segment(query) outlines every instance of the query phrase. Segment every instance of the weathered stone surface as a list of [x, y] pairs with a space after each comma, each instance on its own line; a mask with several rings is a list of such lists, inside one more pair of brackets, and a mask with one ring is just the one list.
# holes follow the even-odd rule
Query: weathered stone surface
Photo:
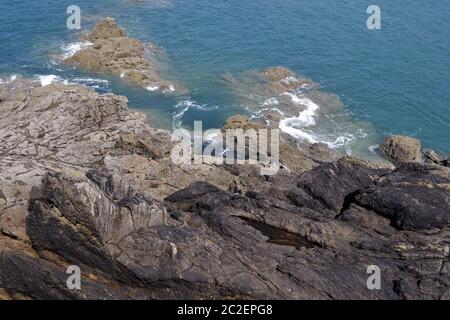
[[236, 115], [227, 119], [223, 128], [224, 130], [231, 129], [238, 129], [249, 130], [251, 129], [256, 130], [261, 129], [264, 127], [260, 124], [250, 120], [250, 118], [244, 115]]
[[422, 162], [422, 158], [421, 147], [420, 141], [416, 139], [404, 136], [389, 136], [380, 146], [380, 150], [383, 155], [389, 160], [398, 165], [404, 163], [418, 163]]
[[175, 91], [186, 91], [183, 87], [173, 82], [161, 79], [156, 62], [151, 60], [158, 48], [153, 44], [144, 44], [136, 39], [128, 37], [125, 31], [117, 25], [113, 18], [108, 17], [98, 22], [92, 32], [82, 37], [82, 40], [92, 44], [84, 47], [73, 55], [64, 61], [90, 71], [113, 74], [127, 81], [141, 86], [151, 91], [159, 90], [167, 93]]
[[[41, 88], [20, 79], [0, 88], [0, 110], [2, 114], [0, 138], [0, 299], [259, 299], [444, 299], [450, 296], [449, 238], [450, 174], [447, 167], [439, 165], [407, 164], [394, 170], [382, 168], [354, 158], [333, 159], [322, 146], [311, 146], [306, 150], [290, 149], [290, 162], [303, 168], [301, 175], [283, 168], [276, 176], [261, 176], [257, 166], [233, 165], [174, 165], [170, 160], [170, 136], [168, 132], [150, 128], [142, 115], [128, 110], [126, 98], [113, 95], [101, 95], [81, 87], [54, 85]], [[368, 290], [366, 285], [368, 265], [378, 265], [382, 273], [382, 290]], [[82, 291], [68, 290], [66, 268], [74, 264], [81, 268]], [[302, 165], [304, 158], [312, 162], [309, 169]]]
[[403, 229], [412, 229], [420, 230], [441, 229], [450, 226], [450, 170], [442, 167], [438, 167], [431, 165], [419, 165], [409, 164], [401, 167], [393, 173], [381, 179], [373, 186], [369, 188], [362, 194], [357, 196], [357, 202], [389, 218], [396, 227]]
[[325, 164], [301, 175], [297, 186], [303, 189], [308, 194], [317, 201], [316, 206], [323, 206], [338, 213], [345, 208], [357, 193], [362, 191], [375, 183], [375, 180], [385, 171], [376, 171], [353, 163], [345, 158], [334, 163]]

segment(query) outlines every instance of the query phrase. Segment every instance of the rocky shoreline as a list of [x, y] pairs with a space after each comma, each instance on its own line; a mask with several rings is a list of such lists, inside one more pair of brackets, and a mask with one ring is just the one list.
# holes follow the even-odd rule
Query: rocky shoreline
[[[174, 165], [169, 158], [172, 145], [170, 132], [149, 127], [145, 115], [128, 110], [126, 97], [109, 94], [101, 95], [85, 87], [57, 84], [42, 87], [34, 82], [19, 78], [0, 86], [0, 111], [2, 115], [0, 135], [0, 298], [9, 299], [450, 299], [450, 160], [442, 159], [430, 151], [422, 152], [419, 141], [405, 137], [389, 137], [380, 148], [393, 165], [380, 166], [348, 156], [339, 156], [322, 144], [305, 144], [299, 148], [288, 140], [282, 141], [281, 162], [284, 166], [276, 176], [261, 176], [257, 167], [248, 165]], [[68, 290], [66, 269], [71, 265], [79, 266], [82, 273], [82, 290]], [[381, 290], [368, 290], [367, 285], [367, 266], [377, 265], [381, 271]], [[227, 122], [226, 127], [244, 127], [261, 125], [243, 117], [234, 117]]]

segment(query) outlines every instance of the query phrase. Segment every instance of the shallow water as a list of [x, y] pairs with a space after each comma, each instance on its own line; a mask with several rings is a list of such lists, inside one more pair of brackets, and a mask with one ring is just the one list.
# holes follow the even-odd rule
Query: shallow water
[[[250, 105], [221, 81], [224, 74], [238, 74], [275, 65], [283, 65], [313, 80], [321, 86], [321, 91], [336, 95], [338, 99], [322, 98], [313, 101], [333, 119], [334, 127], [327, 122], [322, 126], [318, 118], [313, 134], [332, 140], [347, 133], [354, 137], [343, 149], [358, 154], [370, 154], [369, 148], [378, 143], [388, 134], [406, 134], [420, 138], [425, 147], [450, 154], [450, 18], [450, 1], [385, 0], [375, 1], [382, 8], [382, 30], [370, 31], [366, 28], [367, 4], [357, 0], [307, 0], [245, 0], [210, 1], [190, 0], [148, 0], [144, 1], [116, 0], [89, 1], [85, 0], [12, 1], [0, 0], [0, 42], [0, 78], [4, 79], [14, 74], [35, 77], [41, 81], [50, 81], [49, 74], [60, 79], [90, 85], [100, 92], [111, 92], [127, 95], [132, 107], [149, 113], [152, 125], [170, 128], [174, 125], [192, 126], [194, 120], [203, 120], [203, 128], [220, 127], [226, 118], [238, 112], [248, 112]], [[64, 47], [77, 41], [79, 33], [66, 29], [66, 7], [74, 3], [82, 8], [82, 28], [88, 31], [100, 17], [113, 16], [132, 36], [145, 41], [153, 41], [164, 49], [166, 58], [160, 64], [166, 76], [180, 82], [190, 90], [189, 94], [168, 96], [155, 92], [150, 92], [122, 83], [113, 77], [82, 72], [56, 62]], [[329, 111], [341, 102], [346, 113]]]

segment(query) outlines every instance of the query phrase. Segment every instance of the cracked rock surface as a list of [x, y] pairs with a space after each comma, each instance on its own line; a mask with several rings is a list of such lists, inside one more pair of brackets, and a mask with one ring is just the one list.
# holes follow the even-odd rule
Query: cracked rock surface
[[[207, 299], [211, 298], [274, 299], [450, 299], [450, 169], [444, 165], [424, 163], [403, 163], [394, 169], [377, 167], [369, 163], [349, 157], [324, 159], [310, 156], [307, 169], [295, 171], [281, 170], [274, 176], [260, 176], [258, 168], [252, 166], [210, 165], [175, 165], [170, 161], [171, 133], [149, 127], [143, 114], [128, 111], [126, 98], [110, 94], [100, 95], [84, 87], [57, 85], [39, 87], [23, 78], [0, 86], [0, 142], [0, 299]], [[75, 264], [81, 268], [81, 290], [68, 290], [66, 268]], [[367, 289], [367, 267], [377, 265], [381, 271], [381, 290]], [[302, 153], [317, 152], [318, 146], [298, 151]]]

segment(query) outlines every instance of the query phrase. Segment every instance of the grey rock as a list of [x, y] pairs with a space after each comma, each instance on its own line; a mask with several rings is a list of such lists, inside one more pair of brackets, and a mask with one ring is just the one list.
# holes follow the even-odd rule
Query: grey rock
[[357, 200], [358, 203], [379, 213], [389, 218], [396, 227], [402, 229], [424, 230], [441, 229], [450, 226], [450, 171], [442, 167], [438, 167], [430, 165], [419, 165], [409, 164], [401, 167], [393, 173], [381, 179], [373, 186], [369, 188], [362, 194], [358, 195]]

